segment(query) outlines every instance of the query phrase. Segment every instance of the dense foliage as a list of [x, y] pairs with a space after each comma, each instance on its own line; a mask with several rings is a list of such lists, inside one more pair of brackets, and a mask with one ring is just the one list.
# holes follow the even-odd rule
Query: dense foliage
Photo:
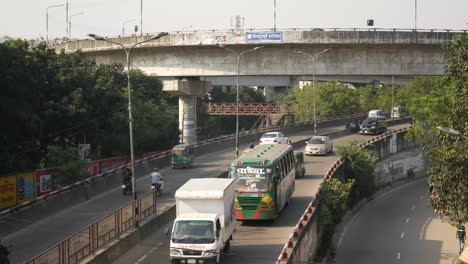
[[[422, 96], [414, 114], [417, 119], [416, 128], [417, 134], [426, 136], [427, 140], [424, 145], [424, 157], [428, 162], [429, 183], [434, 187], [438, 194], [438, 198], [433, 201], [433, 205], [439, 213], [445, 215], [453, 225], [468, 222], [468, 125], [468, 35], [458, 35], [446, 49], [447, 64], [445, 72], [445, 77], [439, 80]], [[461, 135], [453, 135], [436, 129], [437, 126], [447, 127], [458, 131]]]
[[[325, 83], [316, 83], [316, 111], [317, 119], [325, 119], [330, 117], [344, 115], [354, 113], [364, 113], [374, 109], [381, 109], [390, 113], [392, 98], [392, 85], [379, 85], [377, 88], [370, 85], [368, 86], [355, 88], [339, 82], [327, 82]], [[285, 102], [292, 103], [294, 110], [295, 120], [300, 122], [313, 120], [314, 91], [313, 85], [306, 85], [301, 89], [295, 87], [292, 93], [285, 98]], [[396, 100], [397, 96], [398, 87], [393, 85], [394, 97], [394, 106], [401, 106], [405, 102]]]
[[[58, 53], [41, 45], [31, 49], [26, 41], [18, 40], [11, 40], [0, 45], [0, 77], [1, 97], [0, 112], [5, 125], [0, 139], [2, 147], [0, 151], [0, 173], [6, 173], [56, 165], [50, 158], [49, 152], [63, 151], [62, 155], [66, 156], [70, 147], [75, 147], [81, 143], [92, 144], [92, 159], [125, 155], [129, 153], [129, 140], [127, 102], [127, 81], [123, 66], [115, 64], [109, 65], [98, 65], [80, 52], [68, 54]], [[135, 153], [167, 149], [177, 142], [177, 98], [171, 98], [162, 93], [162, 83], [155, 77], [146, 76], [137, 70], [131, 70], [132, 79], [135, 138]]]
[[360, 199], [370, 197], [375, 192], [376, 188], [375, 175], [374, 171], [378, 158], [375, 152], [370, 150], [360, 148], [358, 142], [352, 142], [349, 144], [337, 147], [337, 154], [345, 159], [345, 172], [346, 178], [354, 181], [355, 183], [350, 192], [349, 206], [354, 206]]

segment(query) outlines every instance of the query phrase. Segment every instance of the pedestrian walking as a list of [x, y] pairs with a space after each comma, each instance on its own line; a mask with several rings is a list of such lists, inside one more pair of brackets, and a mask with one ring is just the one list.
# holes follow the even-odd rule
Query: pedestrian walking
[[464, 248], [464, 244], [466, 237], [465, 225], [460, 224], [457, 226], [457, 230], [456, 235], [459, 241], [459, 254], [461, 254]]

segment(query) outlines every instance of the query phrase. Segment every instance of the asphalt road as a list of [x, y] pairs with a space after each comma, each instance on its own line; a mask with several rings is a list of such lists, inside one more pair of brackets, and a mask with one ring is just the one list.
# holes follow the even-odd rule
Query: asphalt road
[[[370, 139], [373, 136], [365, 136], [355, 134], [334, 140], [334, 152], [326, 156], [310, 157], [306, 155], [305, 160], [306, 174], [304, 178], [297, 179], [295, 192], [288, 204], [278, 218], [273, 221], [259, 222], [237, 222], [236, 230], [231, 241], [231, 250], [225, 254], [224, 261], [225, 264], [244, 263], [274, 263], [297, 222], [319, 187], [326, 172], [330, 167], [338, 158], [335, 153], [336, 147], [350, 142], [354, 140], [363, 141]], [[170, 239], [166, 231], [172, 229], [172, 222], [165, 226], [157, 229], [146, 239], [130, 250], [114, 263], [121, 264], [133, 263], [137, 264], [156, 263], [169, 263], [169, 247]], [[391, 128], [399, 128], [407, 125], [399, 125]], [[294, 138], [294, 142], [300, 138]], [[305, 147], [298, 147], [302, 150]]]
[[[22, 229], [17, 232], [8, 235], [2, 238], [2, 242], [13, 245], [13, 252], [10, 256], [11, 263], [21, 263], [39, 254], [45, 250], [58, 243], [87, 226], [95, 222], [104, 216], [111, 213], [131, 201], [131, 196], [122, 196], [120, 186], [116, 187], [98, 196], [94, 197], [85, 203], [74, 206], [50, 216], [40, 221], [32, 223], [25, 222], [20, 219], [15, 219], [18, 225], [25, 225]], [[161, 170], [161, 174], [166, 176], [164, 194], [159, 197], [157, 211], [162, 211], [174, 203], [174, 194], [176, 190], [190, 178], [198, 178], [215, 177], [228, 169], [229, 164], [235, 157], [234, 147], [227, 147], [215, 152], [201, 156], [195, 157], [193, 165], [191, 169], [176, 169], [166, 168]], [[151, 191], [150, 186], [150, 177], [145, 177], [137, 178], [137, 190], [139, 197]], [[286, 136], [294, 142], [311, 136], [312, 131], [302, 131], [302, 132]], [[344, 129], [344, 125], [320, 129], [318, 133], [323, 133], [340, 130]], [[241, 146], [241, 150], [247, 146]]]
[[410, 264], [420, 263], [429, 264], [451, 264], [456, 255], [457, 249], [457, 242], [455, 234], [456, 229], [436, 215], [433, 210], [428, 204], [428, 187], [426, 178], [413, 183], [400, 187], [380, 196], [363, 207], [354, 217], [345, 228], [338, 246], [335, 259], [337, 264], [346, 263], [372, 264], [376, 263], [385, 264], [395, 263]]

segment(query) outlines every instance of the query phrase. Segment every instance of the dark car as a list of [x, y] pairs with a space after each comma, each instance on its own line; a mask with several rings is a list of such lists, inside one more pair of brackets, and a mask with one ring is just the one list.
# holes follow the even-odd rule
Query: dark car
[[379, 117], [381, 116], [377, 117], [369, 117], [364, 120], [361, 125], [359, 133], [362, 134], [372, 134], [376, 135], [378, 134], [385, 133], [387, 130], [387, 123], [385, 119], [385, 117]]

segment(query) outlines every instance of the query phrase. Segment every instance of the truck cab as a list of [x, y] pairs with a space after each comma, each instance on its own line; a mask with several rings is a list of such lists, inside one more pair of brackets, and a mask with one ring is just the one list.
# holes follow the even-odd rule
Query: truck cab
[[170, 258], [171, 264], [186, 263], [222, 263], [223, 252], [228, 250], [230, 246], [230, 241], [235, 228], [234, 202], [235, 192], [234, 179], [213, 179], [205, 178], [203, 179], [192, 179], [178, 189], [175, 194], [176, 202], [176, 218], [174, 222], [171, 234], [170, 249]]
[[174, 223], [171, 238], [171, 263], [196, 263], [196, 259], [201, 260], [205, 263], [218, 263], [218, 255], [220, 254], [219, 249], [224, 248], [224, 241], [229, 241], [231, 238], [224, 238], [223, 235], [224, 234], [218, 214], [188, 214], [177, 218]]

